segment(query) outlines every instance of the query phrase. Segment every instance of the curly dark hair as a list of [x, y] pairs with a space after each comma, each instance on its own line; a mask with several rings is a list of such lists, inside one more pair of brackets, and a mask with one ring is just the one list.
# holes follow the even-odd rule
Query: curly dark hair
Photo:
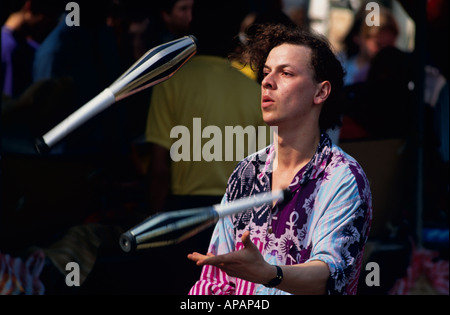
[[311, 68], [314, 74], [314, 80], [317, 82], [329, 81], [332, 87], [332, 91], [323, 106], [319, 120], [319, 125], [322, 132], [340, 124], [341, 104], [342, 91], [344, 82], [345, 71], [332, 49], [331, 45], [326, 37], [322, 35], [309, 30], [277, 24], [268, 24], [259, 26], [254, 35], [250, 37], [246, 48], [246, 52], [249, 56], [249, 63], [253, 70], [257, 72], [258, 76], [258, 82], [262, 83], [264, 65], [269, 54], [272, 49], [285, 43], [309, 47], [312, 51], [311, 56]]

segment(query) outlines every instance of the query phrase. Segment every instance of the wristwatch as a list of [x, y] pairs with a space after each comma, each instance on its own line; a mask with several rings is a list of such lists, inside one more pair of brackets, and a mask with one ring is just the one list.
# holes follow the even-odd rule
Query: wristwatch
[[271, 288], [276, 286], [280, 284], [283, 278], [283, 274], [282, 270], [279, 266], [275, 265], [275, 266], [277, 270], [277, 275], [266, 284], [263, 285], [269, 288]]

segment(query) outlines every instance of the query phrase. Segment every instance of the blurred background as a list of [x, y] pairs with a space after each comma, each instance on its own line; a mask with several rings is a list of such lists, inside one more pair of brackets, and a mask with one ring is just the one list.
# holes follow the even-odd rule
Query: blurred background
[[[145, 135], [153, 87], [119, 101], [72, 133], [47, 154], [37, 154], [33, 141], [99, 93], [151, 48], [191, 33], [199, 38], [199, 54], [214, 54], [218, 45], [225, 44], [228, 54], [223, 54], [237, 70], [255, 81], [254, 73], [229, 55], [242, 49], [252, 25], [265, 22], [290, 23], [322, 33], [327, 36], [347, 71], [341, 126], [330, 131], [333, 140], [362, 165], [370, 181], [373, 195], [373, 225], [365, 253], [365, 262], [377, 262], [380, 268], [380, 285], [368, 286], [366, 282], [367, 271], [362, 269], [358, 293], [362, 295], [448, 294], [449, 189], [448, 148], [449, 143], [448, 48], [448, 0], [401, 0], [369, 1], [380, 5], [379, 27], [368, 27], [371, 10], [367, 10], [365, 0], [276, 0], [216, 1], [214, 5], [205, 0], [140, 1], [128, 0], [75, 1], [79, 7], [80, 26], [68, 26], [66, 20], [74, 21], [75, 11], [66, 9], [68, 1], [30, 0], [1, 0], [0, 7], [2, 61], [0, 83], [2, 90], [1, 112], [0, 227], [0, 294], [186, 294], [201, 271], [184, 257], [191, 251], [202, 251], [209, 241], [210, 230], [181, 244], [127, 254], [120, 249], [118, 239], [122, 233], [151, 215], [150, 166], [155, 158]], [[66, 286], [67, 262], [78, 262], [81, 271], [80, 286]], [[201, 205], [183, 201], [178, 208]], [[210, 205], [215, 200], [206, 198], [203, 205]]]

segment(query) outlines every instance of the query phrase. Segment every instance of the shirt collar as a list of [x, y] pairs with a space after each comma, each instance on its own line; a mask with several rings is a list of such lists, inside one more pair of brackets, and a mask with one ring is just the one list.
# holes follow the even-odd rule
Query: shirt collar
[[[296, 191], [301, 185], [305, 185], [308, 181], [316, 179], [325, 169], [331, 156], [332, 142], [330, 138], [327, 133], [321, 133], [319, 144], [314, 155], [310, 161], [301, 169], [298, 172], [295, 176], [289, 187], [292, 191]], [[271, 174], [273, 169], [273, 160], [275, 153], [274, 145], [270, 145], [264, 152], [265, 157], [265, 161], [263, 169], [259, 176], [260, 180], [265, 174], [271, 178]]]

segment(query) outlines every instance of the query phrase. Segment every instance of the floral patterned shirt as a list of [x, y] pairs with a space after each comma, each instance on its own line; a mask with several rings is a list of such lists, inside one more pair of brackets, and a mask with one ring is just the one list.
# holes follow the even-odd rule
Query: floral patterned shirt
[[[280, 265], [288, 265], [299, 264], [314, 260], [324, 261], [329, 266], [330, 276], [327, 285], [328, 294], [356, 294], [364, 247], [369, 233], [372, 217], [371, 191], [367, 178], [360, 165], [331, 141], [327, 134], [323, 132], [317, 150], [310, 162], [297, 173], [289, 187], [293, 195], [291, 199], [274, 205], [265, 204], [219, 220], [216, 225], [208, 251], [216, 255], [223, 254], [243, 248], [241, 238], [246, 229], [250, 231], [251, 239], [268, 263]], [[272, 170], [275, 146], [271, 145], [266, 148], [248, 157], [239, 163], [229, 179], [223, 202], [228, 202], [271, 190]], [[188, 294], [288, 294], [287, 292], [231, 277], [216, 267], [205, 265], [199, 278]]]

